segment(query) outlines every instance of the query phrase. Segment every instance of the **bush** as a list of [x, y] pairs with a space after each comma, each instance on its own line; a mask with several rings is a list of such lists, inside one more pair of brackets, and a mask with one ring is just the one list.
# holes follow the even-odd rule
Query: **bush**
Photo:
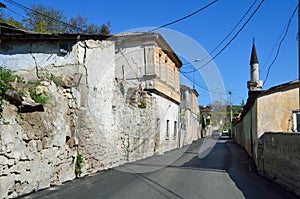
[[75, 164], [75, 173], [77, 179], [82, 173], [82, 167], [84, 162], [82, 154], [78, 153], [77, 156]]
[[5, 90], [7, 89], [11, 89], [11, 87], [9, 83], [7, 82], [14, 82], [17, 78], [17, 82], [22, 82], [23, 80], [24, 79], [20, 77], [11, 73], [11, 70], [7, 69], [3, 67], [0, 67], [0, 118], [2, 118], [3, 107], [2, 106], [2, 99], [5, 98]]
[[48, 100], [49, 98], [47, 94], [46, 93], [38, 94], [35, 89], [29, 89], [29, 92], [32, 99], [37, 103], [41, 104], [45, 104]]

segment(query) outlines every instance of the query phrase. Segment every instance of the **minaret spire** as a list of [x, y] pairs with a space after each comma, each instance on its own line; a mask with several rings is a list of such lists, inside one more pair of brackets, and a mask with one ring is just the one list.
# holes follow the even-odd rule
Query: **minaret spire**
[[247, 82], [247, 86], [250, 92], [251, 91], [260, 91], [262, 88], [262, 82], [263, 81], [259, 80], [259, 64], [258, 60], [257, 55], [255, 44], [255, 38], [253, 37], [252, 49], [251, 53], [250, 64], [250, 81]]
[[256, 50], [255, 43], [255, 38], [253, 37], [252, 51], [251, 54], [250, 65], [256, 64], [260, 63], [258, 61]]

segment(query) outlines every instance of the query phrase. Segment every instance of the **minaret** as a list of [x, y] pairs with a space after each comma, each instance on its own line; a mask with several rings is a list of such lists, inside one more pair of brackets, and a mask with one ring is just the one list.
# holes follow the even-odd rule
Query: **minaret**
[[262, 90], [262, 82], [263, 81], [259, 80], [259, 65], [256, 50], [254, 42], [254, 38], [253, 40], [252, 49], [250, 61], [250, 81], [247, 82], [247, 86], [249, 91], [258, 91]]

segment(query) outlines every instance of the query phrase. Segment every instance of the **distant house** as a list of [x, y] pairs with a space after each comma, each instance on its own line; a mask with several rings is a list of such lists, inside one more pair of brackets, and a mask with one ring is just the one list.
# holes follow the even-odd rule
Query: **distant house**
[[199, 96], [198, 92], [194, 89], [189, 88], [189, 87], [184, 85], [180, 85], [181, 101], [180, 107], [181, 125], [181, 129], [180, 129], [182, 133], [180, 135], [182, 141], [181, 144], [185, 144], [183, 145], [189, 144], [196, 140], [200, 138], [200, 125], [199, 127], [200, 112], [198, 104], [198, 100], [197, 97]]
[[[138, 32], [118, 34], [114, 36], [116, 57], [116, 79], [125, 91], [124, 94], [127, 98], [134, 99], [139, 107], [146, 108], [151, 104], [154, 109], [155, 125], [155, 144], [154, 149], [155, 153], [159, 153], [178, 147], [179, 117], [180, 91], [179, 78], [179, 70], [182, 64], [180, 60], [160, 34], [156, 33]], [[137, 91], [140, 95], [136, 97], [132, 97], [133, 91]], [[152, 102], [146, 102], [144, 98], [152, 99]], [[146, 135], [151, 136], [151, 134]]]

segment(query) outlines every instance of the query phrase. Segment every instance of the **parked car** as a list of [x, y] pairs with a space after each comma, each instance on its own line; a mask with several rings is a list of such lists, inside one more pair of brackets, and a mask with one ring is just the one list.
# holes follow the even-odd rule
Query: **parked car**
[[231, 134], [231, 131], [226, 129], [224, 129], [222, 133], [222, 136], [229, 136], [230, 138]]

